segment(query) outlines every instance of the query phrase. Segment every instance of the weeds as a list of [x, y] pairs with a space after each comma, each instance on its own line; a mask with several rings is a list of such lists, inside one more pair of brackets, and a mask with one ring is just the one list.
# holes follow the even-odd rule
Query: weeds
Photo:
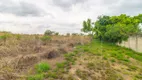
[[129, 70], [136, 71], [137, 69], [137, 67], [133, 65], [129, 65]]
[[141, 80], [142, 79], [142, 75], [136, 75], [135, 77]]
[[46, 75], [46, 78], [53, 78], [54, 79], [58, 77], [59, 75], [55, 72], [52, 71], [51, 73], [51, 71], [47, 73], [49, 74]]
[[[92, 76], [97, 74], [94, 73], [101, 73], [100, 75], [104, 76], [108, 75], [108, 80], [113, 80], [118, 79], [119, 75], [117, 75], [117, 69], [115, 73], [113, 66], [117, 68], [118, 67], [122, 65], [122, 64], [126, 66], [128, 70], [120, 68], [119, 74], [120, 73], [127, 72], [129, 73], [127, 74], [134, 77], [137, 79], [141, 79], [141, 74], [134, 74], [133, 72], [137, 71], [137, 72], [141, 73], [139, 66], [136, 65], [131, 62], [131, 58], [136, 59], [140, 64], [142, 60], [142, 56], [141, 53], [138, 53], [131, 50], [132, 49], [123, 48], [113, 44], [103, 42], [102, 47], [99, 45], [101, 45], [100, 41], [96, 40], [89, 44], [85, 44], [90, 39], [86, 37], [82, 43], [86, 45], [78, 46], [69, 46], [66, 44], [71, 43], [77, 45], [81, 43], [81, 39], [77, 36], [72, 36], [70, 37], [64, 36], [38, 36], [35, 38], [36, 36], [33, 36], [25, 35], [20, 38], [19, 36], [12, 38], [7, 38], [7, 46], [0, 46], [3, 51], [1, 52], [0, 53], [4, 53], [4, 58], [8, 56], [8, 58], [10, 57], [14, 58], [18, 56], [19, 55], [26, 56], [30, 54], [31, 54], [32, 57], [33, 55], [38, 58], [37, 60], [35, 60], [34, 64], [39, 62], [39, 57], [43, 60], [49, 60], [49, 58], [45, 58], [41, 57], [39, 53], [42, 53], [48, 49], [55, 47], [55, 49], [57, 49], [57, 53], [59, 52], [60, 57], [64, 59], [65, 60], [60, 62], [55, 60], [54, 64], [49, 64], [45, 62], [42, 62], [36, 65], [35, 65], [34, 69], [30, 69], [33, 70], [30, 74], [32, 75], [28, 76], [27, 80], [35, 80], [54, 79], [52, 80], [59, 79], [63, 79], [66, 74], [70, 78], [66, 80], [72, 80], [72, 77], [77, 76], [81, 78], [79, 79], [88, 79], [92, 78], [94, 80], [95, 80], [96, 76], [94, 78]], [[72, 51], [74, 52], [69, 52], [69, 49], [66, 54], [60, 54], [60, 50], [57, 48], [61, 46], [64, 45], [68, 48], [69, 47], [76, 50]], [[29, 62], [29, 67], [25, 66], [26, 63], [30, 60], [37, 59], [29, 56], [28, 58], [24, 58], [24, 56], [21, 60], [27, 61], [25, 63], [21, 62], [17, 63], [19, 64], [22, 63], [22, 69], [24, 64], [24, 69], [24, 70], [34, 65]], [[68, 74], [70, 70], [71, 69], [78, 64], [82, 64], [78, 66], [84, 66], [79, 69], [77, 69], [73, 75]], [[36, 47], [38, 46], [40, 52], [38, 53], [34, 51], [35, 47]], [[49, 41], [52, 42], [48, 45], [42, 45], [43, 41], [49, 43]], [[51, 52], [51, 57], [53, 57], [55, 52]], [[16, 73], [16, 68], [15, 71], [13, 69], [13, 73]], [[90, 56], [82, 58], [85, 55]], [[76, 62], [79, 61], [82, 60], [81, 63]], [[45, 54], [44, 57], [49, 55]], [[86, 63], [82, 62], [86, 60]], [[10, 54], [12, 53], [17, 53], [15, 54]], [[7, 49], [3, 49], [3, 47], [5, 48]], [[113, 65], [109, 65], [109, 63], [111, 64]], [[19, 71], [22, 70], [21, 68]], [[64, 57], [61, 56], [65, 55], [64, 56]], [[83, 70], [80, 69], [84, 68], [83, 69]], [[52, 37], [52, 41], [51, 38], [51, 37]], [[53, 68], [51, 67], [54, 66]], [[90, 72], [93, 71], [95, 72]], [[134, 75], [131, 74], [133, 73]], [[106, 79], [101, 79], [104, 80]]]
[[72, 53], [74, 52], [66, 54], [65, 55], [65, 59], [66, 59], [68, 64], [75, 64], [76, 57], [75, 59], [75, 57], [77, 53]]
[[76, 70], [77, 77], [78, 75], [81, 79], [82, 80], [88, 80], [89, 79], [89, 75], [88, 72], [84, 71], [82, 71], [78, 69], [79, 70]]
[[116, 60], [115, 59], [111, 59], [111, 62], [116, 62]]
[[44, 75], [42, 74], [37, 74], [35, 75], [29, 76], [27, 80], [43, 80], [44, 79]]

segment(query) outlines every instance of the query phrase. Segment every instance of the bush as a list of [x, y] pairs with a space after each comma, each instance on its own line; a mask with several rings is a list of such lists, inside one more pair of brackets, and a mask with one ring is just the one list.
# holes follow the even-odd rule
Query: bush
[[50, 65], [47, 63], [44, 62], [37, 64], [36, 67], [35, 67], [38, 73], [46, 72], [46, 71], [50, 70]]
[[44, 79], [44, 75], [42, 74], [37, 74], [35, 75], [29, 76], [27, 80], [43, 80]]

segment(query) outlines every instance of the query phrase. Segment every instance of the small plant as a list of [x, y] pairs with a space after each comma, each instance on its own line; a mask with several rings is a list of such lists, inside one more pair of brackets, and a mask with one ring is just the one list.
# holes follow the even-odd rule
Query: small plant
[[50, 65], [47, 63], [43, 62], [38, 64], [35, 66], [35, 67], [38, 73], [46, 72], [46, 71], [50, 70]]
[[44, 75], [42, 74], [37, 74], [35, 75], [29, 76], [27, 80], [43, 80], [44, 79]]

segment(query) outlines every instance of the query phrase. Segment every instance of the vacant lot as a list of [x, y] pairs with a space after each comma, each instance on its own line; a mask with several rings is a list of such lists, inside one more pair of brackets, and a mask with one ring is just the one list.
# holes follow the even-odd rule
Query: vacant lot
[[49, 40], [43, 39], [45, 38], [41, 35], [22, 35], [12, 34], [8, 34], [7, 38], [5, 39], [1, 39], [0, 44], [0, 80], [13, 80], [22, 79], [26, 79], [27, 74], [34, 74], [34, 71], [29, 71], [32, 70], [34, 68], [35, 64], [37, 64], [41, 62], [47, 62], [53, 69], [56, 65], [56, 63], [63, 62], [64, 60], [64, 54], [66, 54], [73, 51], [76, 45], [82, 45], [87, 43], [90, 42], [90, 38], [87, 36], [50, 36], [51, 39]]
[[10, 34], [5, 38], [1, 37], [0, 46], [0, 80], [142, 80], [142, 54], [134, 51], [130, 49], [122, 47], [109, 43], [101, 42], [98, 40], [93, 40], [88, 36], [75, 35], [67, 36], [56, 35], [52, 36], [34, 35], [24, 35]]

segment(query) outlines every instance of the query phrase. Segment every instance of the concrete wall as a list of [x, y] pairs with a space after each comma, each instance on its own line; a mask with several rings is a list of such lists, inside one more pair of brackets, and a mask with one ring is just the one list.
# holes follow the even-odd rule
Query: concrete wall
[[[138, 37], [136, 41], [136, 37], [131, 37], [127, 40], [129, 41], [123, 42], [120, 44], [118, 45], [124, 46], [128, 48], [130, 48], [138, 52], [142, 52], [142, 37]], [[137, 46], [136, 44], [137, 42]]]

